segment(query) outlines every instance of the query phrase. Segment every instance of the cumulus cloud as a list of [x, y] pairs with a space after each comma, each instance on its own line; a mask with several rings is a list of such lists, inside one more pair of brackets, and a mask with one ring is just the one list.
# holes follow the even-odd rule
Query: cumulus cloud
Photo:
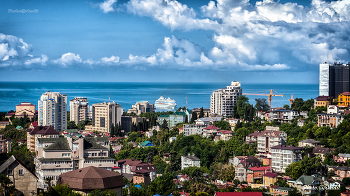
[[106, 57], [101, 58], [101, 62], [104, 63], [109, 64], [114, 63], [118, 63], [120, 58], [117, 56], [113, 56], [113, 54], [110, 58]]
[[[24, 64], [26, 65], [37, 64], [46, 65], [47, 60], [48, 62], [48, 57], [46, 55], [42, 54], [41, 57], [34, 58], [27, 60], [26, 60]], [[31, 57], [33, 57], [32, 54]]]
[[59, 64], [63, 66], [64, 67], [68, 66], [66, 65], [71, 65], [77, 63], [82, 63], [83, 61], [80, 56], [73, 53], [68, 52], [70, 53], [66, 53], [61, 56], [61, 58], [54, 60], [51, 61], [54, 63]]
[[5, 61], [9, 61], [14, 59], [18, 59], [18, 60], [24, 57], [28, 56], [32, 49], [32, 46], [24, 42], [23, 39], [15, 37], [16, 36], [11, 35], [7, 35], [0, 33], [0, 63], [4, 63]]
[[118, 1], [116, 0], [108, 0], [104, 1], [105, 2], [99, 4], [99, 8], [105, 13], [111, 12], [115, 11], [113, 7], [113, 5]]

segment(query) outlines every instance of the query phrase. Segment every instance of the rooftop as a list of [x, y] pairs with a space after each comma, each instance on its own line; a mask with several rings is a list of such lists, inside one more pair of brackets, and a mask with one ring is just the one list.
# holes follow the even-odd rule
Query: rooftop
[[52, 151], [71, 150], [66, 138], [62, 137], [58, 138], [55, 139], [57, 139], [55, 143], [52, 144], [45, 148], [44, 147], [44, 151]]
[[31, 132], [30, 130], [30, 135], [38, 134], [43, 135], [58, 135], [60, 134], [56, 131], [55, 130], [52, 126], [36, 126]]
[[271, 149], [275, 149], [288, 150], [294, 151], [295, 150], [299, 150], [302, 148], [298, 147], [291, 146], [285, 145], [276, 145], [278, 146], [271, 147]]

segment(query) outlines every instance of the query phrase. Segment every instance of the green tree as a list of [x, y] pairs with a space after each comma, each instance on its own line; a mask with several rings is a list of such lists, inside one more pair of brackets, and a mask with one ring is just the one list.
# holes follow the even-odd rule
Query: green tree
[[237, 111], [239, 118], [244, 118], [246, 110], [250, 107], [249, 100], [249, 98], [244, 95], [237, 97]]
[[197, 113], [196, 112], [192, 112], [191, 118], [190, 122], [191, 124], [195, 122], [196, 119], [197, 121]]
[[256, 103], [255, 105], [255, 109], [258, 111], [267, 111], [269, 110], [269, 106], [266, 99], [264, 98], [257, 98], [259, 99], [255, 99]]
[[204, 114], [203, 107], [200, 109], [199, 118], [203, 118], [204, 116]]
[[67, 124], [67, 129], [78, 129], [78, 127], [75, 122], [76, 121], [68, 121]]
[[164, 195], [168, 195], [172, 193], [175, 189], [175, 185], [173, 181], [174, 178], [176, 177], [175, 174], [169, 173], [164, 173], [163, 175], [158, 177], [153, 181], [151, 183], [149, 187], [150, 192], [152, 195], [157, 194]]
[[164, 119], [161, 127], [163, 130], [168, 129], [168, 122]]
[[284, 107], [282, 108], [286, 108], [284, 109], [288, 110], [290, 109], [290, 106], [287, 104], [286, 104], [282, 106]]
[[227, 122], [223, 117], [221, 120], [214, 123], [214, 127], [215, 126], [223, 130], [231, 130], [231, 128], [229, 122]]

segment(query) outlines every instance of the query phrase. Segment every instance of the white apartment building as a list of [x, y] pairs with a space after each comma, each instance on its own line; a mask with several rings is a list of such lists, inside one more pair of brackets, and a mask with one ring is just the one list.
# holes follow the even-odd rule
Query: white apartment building
[[85, 130], [90, 131], [98, 131], [104, 133], [108, 133], [110, 132], [110, 128], [112, 124], [115, 126], [121, 123], [121, 107], [120, 105], [115, 103], [116, 102], [111, 102], [107, 103], [106, 102], [102, 103], [92, 104], [92, 125], [88, 126], [85, 126]]
[[54, 127], [57, 131], [61, 131], [67, 129], [67, 95], [65, 94], [61, 94], [58, 92], [49, 92], [49, 91], [43, 94], [38, 102], [38, 125], [41, 126], [48, 126], [50, 125]]
[[192, 156], [188, 155], [190, 156], [181, 156], [181, 168], [182, 170], [188, 167], [193, 167], [191, 166], [200, 167], [200, 159], [193, 155]]
[[272, 146], [273, 147], [278, 145], [282, 145], [286, 144], [287, 137], [287, 133], [280, 131], [266, 130], [262, 132], [257, 136], [257, 150], [259, 153], [263, 153], [270, 152]]
[[203, 133], [203, 128], [208, 127], [205, 125], [189, 124], [184, 124], [183, 126], [183, 130], [184, 136], [194, 135], [197, 134], [202, 135]]
[[238, 97], [242, 95], [241, 83], [240, 82], [232, 81], [230, 86], [227, 86], [226, 89], [219, 89], [214, 91], [211, 96], [210, 109], [211, 114], [215, 114], [220, 115], [227, 117], [231, 116], [233, 112], [233, 106], [236, 105], [236, 101]]
[[146, 112], [154, 112], [155, 110], [154, 104], [150, 104], [148, 101], [139, 101], [134, 105], [131, 106], [133, 107], [126, 112], [129, 113], [133, 113], [137, 115], [139, 115]]
[[88, 119], [88, 108], [89, 110], [87, 98], [83, 97], [77, 97], [69, 101], [70, 111], [70, 121], [75, 121], [76, 124], [79, 124], [79, 122]]
[[93, 166], [109, 170], [111, 170], [114, 165], [114, 159], [109, 157], [109, 137], [100, 137], [94, 138], [90, 137], [80, 138], [74, 141], [68, 137], [60, 137], [58, 138], [37, 138], [37, 155], [34, 159], [34, 163], [36, 167], [35, 173], [38, 178], [38, 188], [42, 189], [46, 188], [45, 179], [51, 176], [53, 185], [57, 182], [59, 175], [76, 169]]
[[272, 158], [272, 166], [271, 166], [274, 172], [280, 172], [284, 173], [286, 168], [291, 164], [297, 161], [300, 161], [301, 159], [301, 150], [302, 148], [284, 145], [280, 145], [272, 147], [271, 146], [270, 154], [271, 152]]

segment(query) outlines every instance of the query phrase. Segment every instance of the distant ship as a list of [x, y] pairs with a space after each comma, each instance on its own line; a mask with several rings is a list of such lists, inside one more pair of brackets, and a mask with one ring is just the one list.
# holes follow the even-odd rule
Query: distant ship
[[176, 101], [172, 99], [171, 100], [168, 96], [168, 98], [164, 98], [162, 95], [160, 98], [155, 101], [155, 108], [158, 109], [168, 109], [172, 110], [174, 109], [176, 105]]

